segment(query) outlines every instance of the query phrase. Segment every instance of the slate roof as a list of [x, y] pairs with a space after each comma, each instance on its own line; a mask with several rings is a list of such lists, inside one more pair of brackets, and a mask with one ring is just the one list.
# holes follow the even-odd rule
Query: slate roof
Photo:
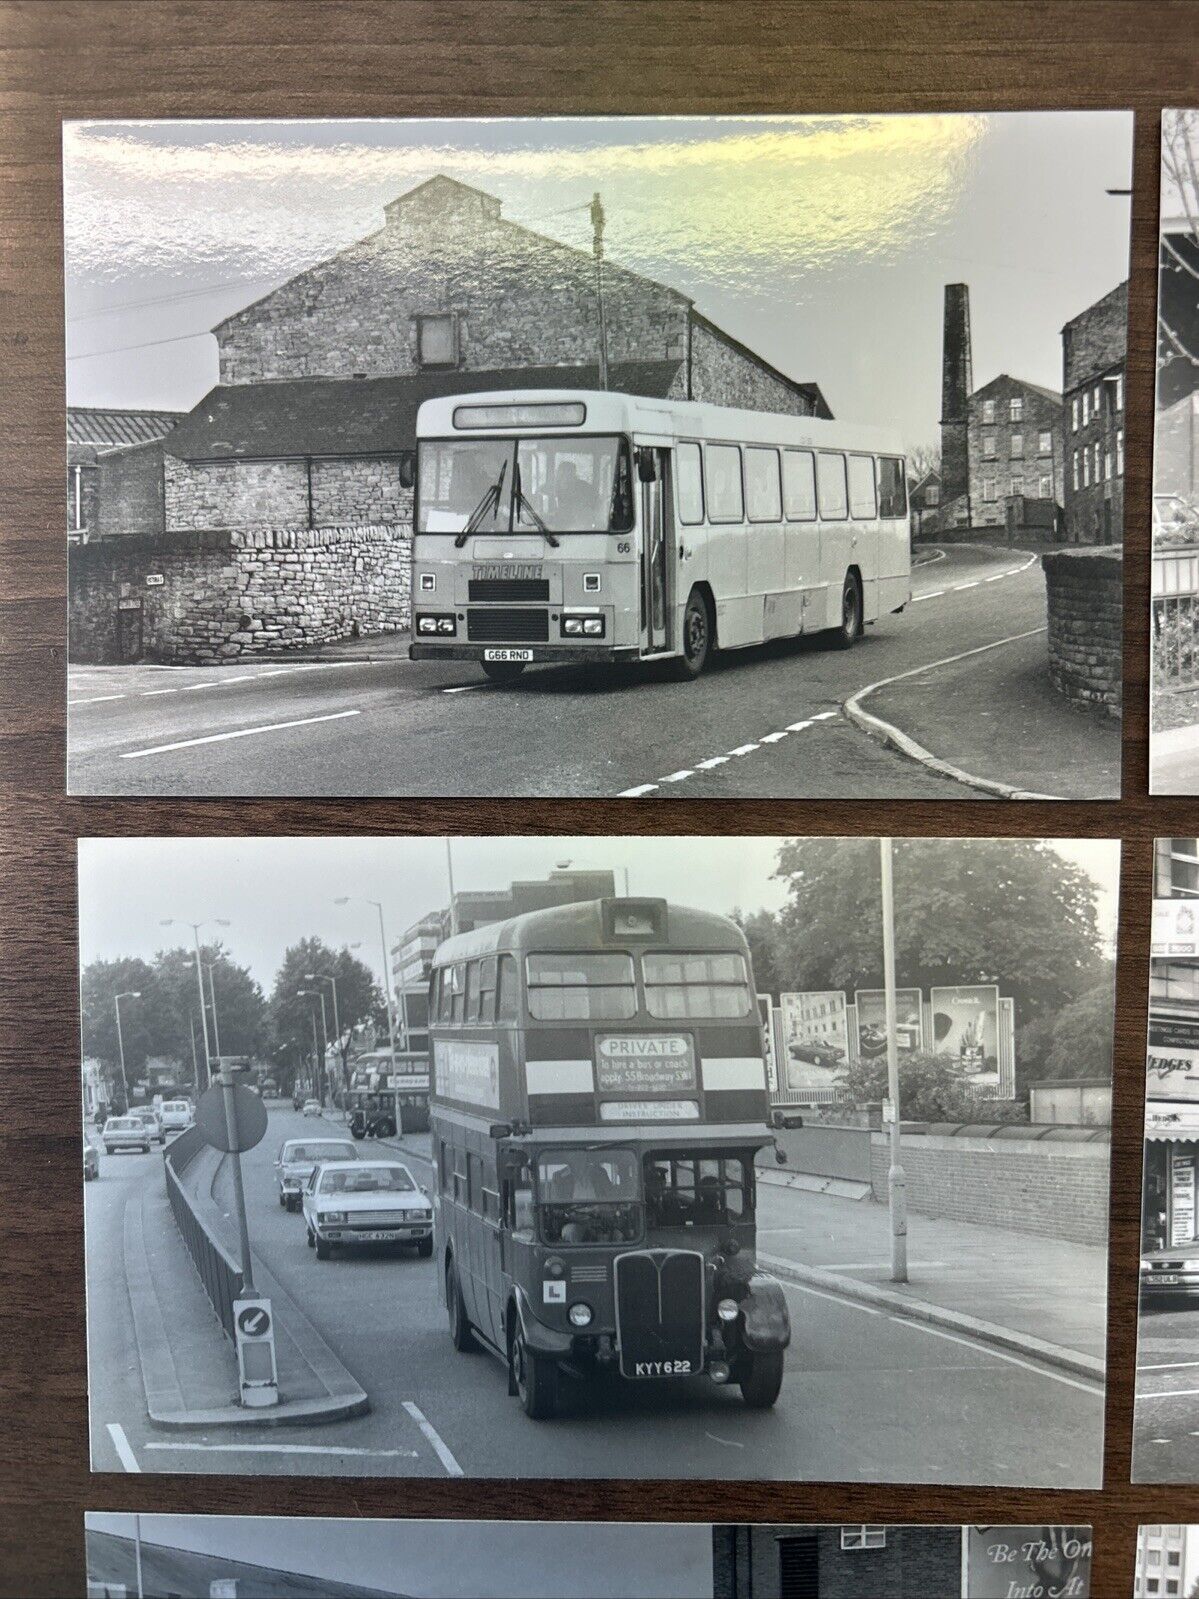
[[[239, 1591], [258, 1599], [403, 1599], [397, 1592], [380, 1590], [176, 1548], [142, 1542], [142, 1581], [148, 1598], [158, 1595], [197, 1595], [207, 1592], [212, 1578], [236, 1578]], [[90, 1528], [86, 1532], [88, 1578], [98, 1583], [123, 1584], [131, 1594], [135, 1588], [135, 1553], [132, 1539]]]
[[[351, 380], [307, 379], [219, 386], [213, 389], [164, 440], [164, 450], [183, 460], [243, 459], [393, 453], [413, 447], [417, 410], [424, 400], [462, 393], [500, 389], [599, 388], [598, 367], [553, 366], [490, 371], [425, 372], [413, 375]], [[610, 389], [650, 398], [665, 398], [683, 363], [677, 360], [616, 363], [610, 369]]]
[[1009, 383], [1021, 389], [1038, 394], [1058, 405], [1062, 404], [1062, 393], [1038, 384], [1012, 376], [1006, 373], [1001, 373], [973, 391], [970, 396], [971, 401], [984, 395], [992, 388], [1002, 383]]
[[69, 406], [67, 410], [67, 438], [69, 443], [88, 444], [102, 447], [127, 445], [150, 441], [165, 435], [185, 416], [187, 412], [113, 408], [100, 408]]

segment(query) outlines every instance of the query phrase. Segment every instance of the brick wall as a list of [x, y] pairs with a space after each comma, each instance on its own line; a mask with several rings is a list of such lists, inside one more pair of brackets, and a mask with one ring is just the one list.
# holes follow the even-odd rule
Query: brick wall
[[[902, 1162], [906, 1176], [908, 1209], [918, 1214], [999, 1227], [1086, 1244], [1107, 1244], [1110, 1144], [1006, 1138], [998, 1139], [916, 1134], [903, 1139]], [[876, 1201], [886, 1203], [889, 1154], [887, 1133], [875, 1133], [871, 1141], [872, 1187]]]
[[413, 494], [400, 486], [398, 459], [387, 457], [316, 458], [309, 464], [304, 460], [233, 461], [189, 463], [169, 455], [165, 459], [166, 526], [172, 530], [250, 528], [277, 526], [323, 527], [356, 524], [412, 524]]
[[713, 1592], [716, 1599], [780, 1599], [780, 1541], [806, 1535], [816, 1537], [820, 1599], [856, 1599], [885, 1595], [890, 1599], [958, 1599], [961, 1589], [961, 1534], [959, 1526], [889, 1526], [883, 1549], [841, 1550], [841, 1525], [800, 1526], [745, 1524], [713, 1526]]
[[[388, 205], [384, 227], [226, 320], [217, 329], [222, 384], [314, 376], [339, 377], [397, 375], [419, 371], [418, 316], [451, 312], [457, 319], [459, 350], [455, 364], [466, 369], [502, 369], [524, 365], [586, 365], [598, 359], [598, 318], [594, 265], [591, 256], [502, 219], [496, 199], [439, 177]], [[685, 357], [689, 301], [680, 294], [608, 262], [604, 267], [608, 354], [611, 362]]]
[[[70, 547], [69, 556], [70, 658], [75, 661], [109, 662], [118, 659], [117, 622], [121, 602], [139, 601], [144, 658], [165, 662], [203, 664], [404, 629], [410, 620], [410, 532], [403, 526], [379, 524], [347, 527], [196, 531]], [[162, 583], [147, 585], [147, 576], [161, 577]]]
[[[781, 380], [777, 375], [701, 318], [692, 317], [690, 330], [691, 350], [691, 399], [752, 410], [769, 410], [791, 415], [810, 415], [813, 408], [810, 401]], [[676, 382], [678, 398], [686, 398], [687, 374], [683, 367]]]
[[1047, 587], [1049, 672], [1055, 688], [1078, 703], [1100, 705], [1113, 717], [1121, 714], [1122, 668], [1122, 614], [1123, 592], [1122, 547], [1114, 546], [1095, 549], [1066, 549], [1046, 552], [1042, 557]]

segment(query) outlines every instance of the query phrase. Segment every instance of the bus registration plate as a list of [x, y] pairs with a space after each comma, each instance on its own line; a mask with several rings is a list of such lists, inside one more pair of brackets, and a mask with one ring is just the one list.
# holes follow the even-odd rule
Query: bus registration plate
[[483, 656], [484, 661], [519, 663], [527, 663], [532, 662], [534, 658], [532, 649], [508, 648], [484, 649]]

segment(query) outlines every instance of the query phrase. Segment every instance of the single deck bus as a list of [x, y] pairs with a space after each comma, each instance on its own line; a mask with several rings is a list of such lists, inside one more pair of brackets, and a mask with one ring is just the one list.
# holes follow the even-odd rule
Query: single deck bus
[[544, 909], [448, 939], [434, 954], [431, 995], [435, 1256], [452, 1342], [462, 1352], [482, 1343], [506, 1364], [511, 1391], [534, 1419], [556, 1414], [562, 1372], [587, 1380], [608, 1371], [632, 1381], [706, 1376], [717, 1384], [736, 1383], [749, 1406], [769, 1407], [779, 1395], [791, 1325], [781, 1288], [755, 1267], [755, 1156], [775, 1140], [769, 1128], [763, 1038], [745, 937], [733, 921], [657, 899], [609, 899]]
[[682, 678], [698, 676], [716, 648], [732, 649], [815, 632], [846, 649], [879, 617], [902, 610], [910, 600], [910, 533], [904, 453], [896, 438], [879, 430], [823, 419], [731, 409], [696, 402], [647, 399], [622, 393], [557, 390], [480, 393], [426, 401], [419, 410], [412, 582], [413, 658], [475, 660], [495, 681], [512, 681], [528, 663], [667, 659]]

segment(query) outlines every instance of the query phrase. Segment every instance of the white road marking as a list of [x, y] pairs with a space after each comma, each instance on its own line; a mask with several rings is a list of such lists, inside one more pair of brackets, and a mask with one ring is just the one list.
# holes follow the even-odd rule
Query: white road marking
[[1148, 1392], [1138, 1389], [1136, 1396], [1136, 1401], [1170, 1397], [1168, 1398], [1194, 1397], [1199, 1394], [1199, 1390], [1163, 1390], [1156, 1392]]
[[174, 687], [170, 687], [152, 691], [142, 691], [141, 697], [155, 697], [179, 692], [180, 690]]
[[464, 1473], [451, 1451], [417, 1405], [410, 1401], [403, 1401], [403, 1408], [416, 1422], [422, 1433], [433, 1448], [450, 1476], [463, 1477]]
[[740, 1449], [744, 1449], [745, 1445], [739, 1442], [723, 1438], [709, 1432], [705, 1432], [705, 1436], [716, 1443], [729, 1447], [734, 1447]]
[[847, 1307], [872, 1316], [880, 1316], [884, 1313], [877, 1308], [863, 1304], [851, 1298], [841, 1296], [803, 1284], [784, 1279], [772, 1278], [785, 1290], [790, 1289], [824, 1299], [837, 1305]]
[[932, 1336], [936, 1336], [982, 1353], [989, 1357], [1010, 1363], [1086, 1393], [1102, 1397], [1105, 1385], [1099, 1379], [1087, 1380], [1073, 1378], [1046, 1365], [1041, 1365], [994, 1348], [982, 1342], [969, 1339], [926, 1324], [905, 1318], [893, 1317]]
[[119, 700], [128, 697], [123, 693], [96, 696], [84, 699], [68, 700], [69, 707]]
[[1002, 580], [1008, 574], [1002, 572], [991, 575], [984, 579], [985, 582], [993, 582]]
[[717, 755], [696, 763], [696, 770], [711, 770], [719, 766], [727, 763], [729, 757], [725, 755]]
[[981, 580], [975, 580], [963, 583], [954, 586], [951, 592], [961, 592], [976, 587], [980, 585]]
[[812, 719], [805, 719], [788, 725], [786, 732], [800, 732], [812, 725]]
[[146, 1444], [147, 1449], [197, 1452], [273, 1454], [415, 1459], [419, 1458], [418, 1451], [406, 1449], [380, 1449], [276, 1443], [222, 1443], [154, 1441]]
[[[207, 691], [222, 686], [220, 680], [214, 680], [210, 681], [205, 681], [185, 686], [181, 691], [186, 692]], [[272, 674], [262, 674], [265, 675], [274, 675]]]
[[490, 684], [482, 683], [474, 683], [470, 684], [447, 688], [441, 691], [446, 694], [457, 694], [475, 691], [490, 686]]
[[656, 791], [659, 786], [655, 783], [646, 783], [621, 792], [615, 797], [625, 797], [634, 798], [641, 797], [649, 793]]
[[939, 590], [937, 591], [931, 591], [923, 594], [913, 595], [912, 603], [917, 603], [939, 597], [943, 597], [945, 590]]
[[760, 741], [763, 744], [771, 744], [776, 743], [787, 737], [790, 730], [786, 729], [764, 735]]
[[839, 713], [836, 709], [819, 713], [815, 713], [811, 719], [813, 721], [818, 721], [830, 719], [837, 717]]
[[1138, 1372], [1145, 1371], [1178, 1369], [1191, 1368], [1199, 1366], [1199, 1361], [1190, 1361], [1188, 1362], [1178, 1362], [1149, 1365], [1142, 1365], [1137, 1367]]
[[760, 747], [756, 741], [739, 746], [728, 752], [730, 757], [741, 757]]
[[141, 758], [207, 744], [244, 738], [305, 725], [311, 725], [361, 715], [360, 709], [352, 709], [334, 713], [299, 719], [177, 741], [140, 750], [123, 752], [119, 758], [126, 759]]
[[659, 781], [663, 783], [673, 783], [681, 781], [693, 775], [693, 769], [682, 769], [663, 777]]
[[127, 1473], [140, 1473], [141, 1469], [123, 1428], [119, 1423], [108, 1423], [107, 1428], [115, 1450], [122, 1465]]

